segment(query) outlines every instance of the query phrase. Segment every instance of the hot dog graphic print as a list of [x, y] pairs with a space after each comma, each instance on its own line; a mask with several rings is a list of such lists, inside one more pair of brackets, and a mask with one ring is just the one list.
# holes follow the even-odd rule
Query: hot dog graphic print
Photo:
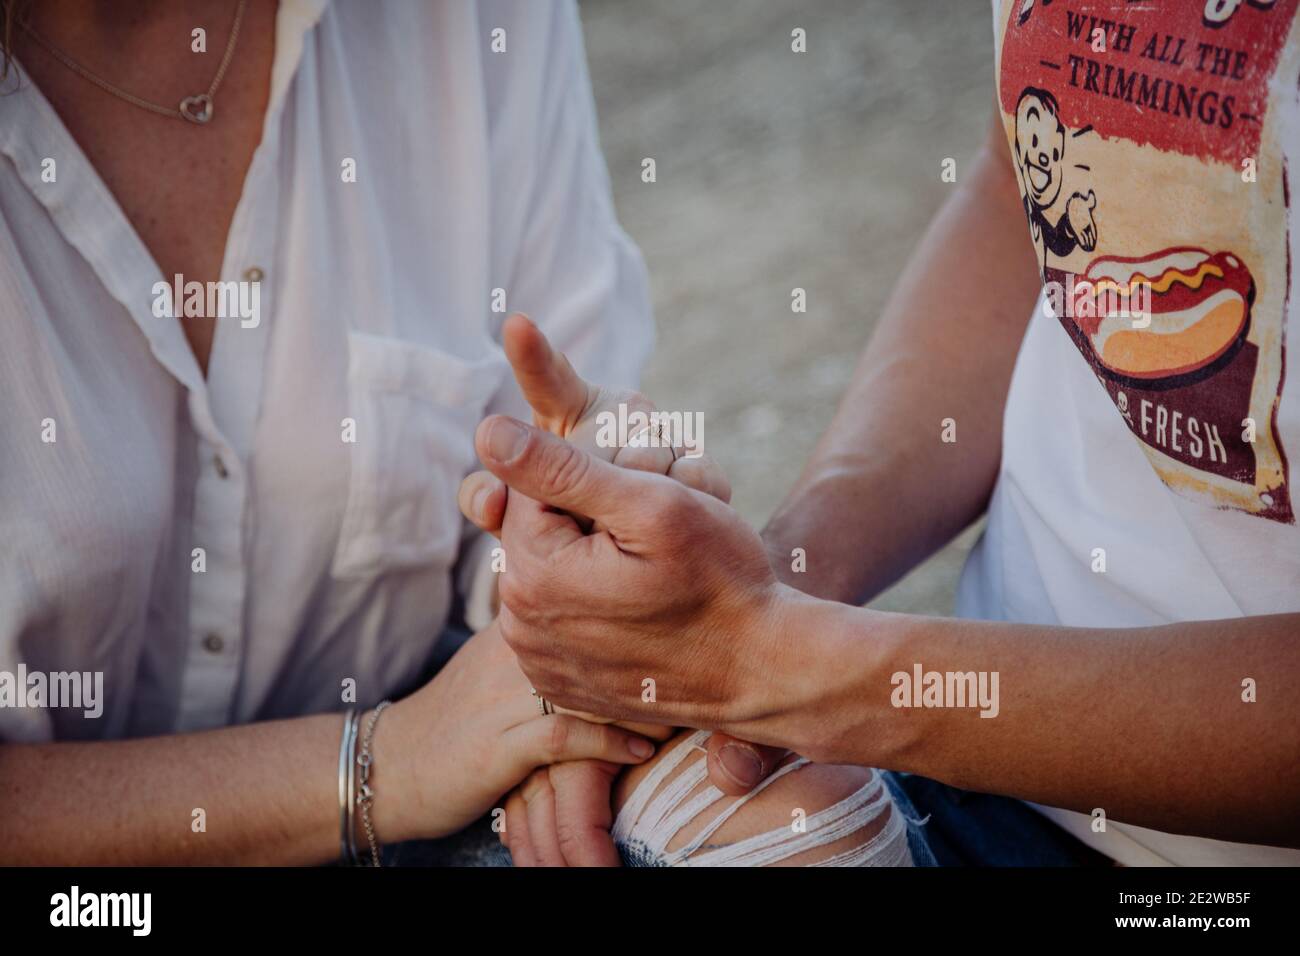
[[[1087, 336], [1095, 362], [1115, 378], [1137, 386], [1172, 380], [1190, 381], [1195, 374], [1212, 371], [1232, 358], [1249, 328], [1250, 306], [1254, 294], [1253, 281], [1246, 266], [1232, 253], [1210, 253], [1196, 248], [1175, 248], [1140, 259], [1101, 257], [1093, 261], [1076, 287], [1077, 295], [1091, 295], [1097, 300], [1094, 309], [1074, 308], [1078, 330]], [[1105, 295], [1111, 288], [1121, 293], [1115, 300], [1132, 300], [1144, 293], [1139, 284], [1150, 290], [1146, 312], [1134, 323], [1132, 314], [1116, 314]]]
[[[998, 99], [1042, 276], [1070, 302], [1054, 312], [1170, 490], [1206, 504], [1286, 523], [1295, 523], [1278, 414], [1285, 382], [1286, 331], [1291, 312], [1290, 197], [1286, 144], [1295, 142], [1300, 45], [1296, 0], [1002, 0], [999, 9]], [[1137, 317], [1127, 307], [1139, 289], [1148, 307]]]

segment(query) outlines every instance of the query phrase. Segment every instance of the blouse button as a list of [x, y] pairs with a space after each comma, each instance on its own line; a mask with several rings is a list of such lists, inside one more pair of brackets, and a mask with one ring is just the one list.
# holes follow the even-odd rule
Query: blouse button
[[248, 282], [253, 283], [260, 282], [264, 277], [264, 273], [262, 269], [256, 266], [252, 266], [245, 270], [243, 274], [243, 279]]
[[208, 633], [203, 640], [203, 647], [209, 652], [213, 654], [220, 654], [224, 648], [224, 640], [219, 634], [213, 633]]

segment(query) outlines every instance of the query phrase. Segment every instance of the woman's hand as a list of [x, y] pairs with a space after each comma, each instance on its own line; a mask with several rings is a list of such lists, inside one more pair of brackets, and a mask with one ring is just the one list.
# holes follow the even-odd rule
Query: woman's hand
[[622, 766], [605, 761], [583, 760], [555, 764], [537, 769], [508, 796], [505, 806], [507, 825], [500, 835], [516, 866], [619, 866], [620, 858], [609, 832], [613, 824], [612, 791]]
[[[629, 410], [648, 414], [656, 409], [653, 403], [639, 392], [609, 389], [587, 383], [573, 369], [563, 354], [552, 349], [544, 334], [524, 315], [512, 314], [502, 328], [503, 347], [522, 392], [533, 411], [534, 424], [588, 452], [619, 467], [666, 475], [685, 485], [729, 502], [731, 487], [723, 469], [701, 449], [692, 450], [693, 457], [677, 457], [669, 446], [603, 445], [598, 442], [601, 413], [618, 414], [620, 404]], [[461, 484], [458, 499], [464, 516], [487, 533], [499, 535], [507, 501], [507, 487], [487, 470], [470, 474]]]
[[485, 814], [504, 795], [538, 767], [564, 761], [595, 759], [614, 765], [638, 764], [653, 754], [653, 745], [645, 738], [614, 725], [590, 722], [568, 714], [541, 715], [529, 684], [495, 624], [472, 637], [428, 685], [391, 708], [378, 723], [375, 736], [374, 817], [377, 835], [385, 842], [442, 836], [459, 830]]

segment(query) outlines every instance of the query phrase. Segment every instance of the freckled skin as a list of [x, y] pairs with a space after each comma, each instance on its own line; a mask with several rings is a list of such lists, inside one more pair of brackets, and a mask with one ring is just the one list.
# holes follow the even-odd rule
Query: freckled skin
[[[261, 130], [268, 101], [276, 0], [248, 0], [233, 58], [214, 99], [213, 118], [204, 127], [156, 115], [106, 92], [71, 71], [19, 30], [14, 33], [15, 54], [102, 178], [169, 283], [175, 274], [203, 283], [219, 280], [226, 238]], [[32, 28], [76, 62], [120, 88], [162, 106], [177, 104], [183, 96], [207, 91], [224, 53], [234, 17], [235, 3], [107, 4], [100, 27], [111, 32], [111, 42], [74, 27], [79, 18], [65, 9], [79, 0], [45, 0], [31, 6]], [[186, 318], [182, 327], [201, 367], [205, 372], [216, 326], [213, 318]], [[191, 50], [191, 31], [198, 25], [207, 31], [207, 53]]]

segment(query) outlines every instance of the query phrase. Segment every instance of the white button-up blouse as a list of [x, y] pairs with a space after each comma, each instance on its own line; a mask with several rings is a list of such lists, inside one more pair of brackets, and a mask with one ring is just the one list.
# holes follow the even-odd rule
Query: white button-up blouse
[[161, 270], [54, 111], [25, 75], [0, 101], [0, 678], [102, 671], [102, 716], [9, 694], [0, 707], [0, 740], [98, 739], [183, 731], [340, 708], [350, 679], [362, 705], [410, 688], [427, 666], [456, 596], [452, 569], [472, 550], [455, 502], [458, 481], [475, 466], [472, 431], [487, 412], [527, 413], [498, 344], [503, 307], [530, 313], [586, 377], [611, 384], [633, 385], [653, 338], [644, 266], [615, 219], [596, 130], [576, 8], [570, 1], [401, 2], [280, 0], [269, 108], [225, 247], [222, 281], [258, 281], [259, 319], [219, 318], [206, 381], [176, 318], [154, 308]]

